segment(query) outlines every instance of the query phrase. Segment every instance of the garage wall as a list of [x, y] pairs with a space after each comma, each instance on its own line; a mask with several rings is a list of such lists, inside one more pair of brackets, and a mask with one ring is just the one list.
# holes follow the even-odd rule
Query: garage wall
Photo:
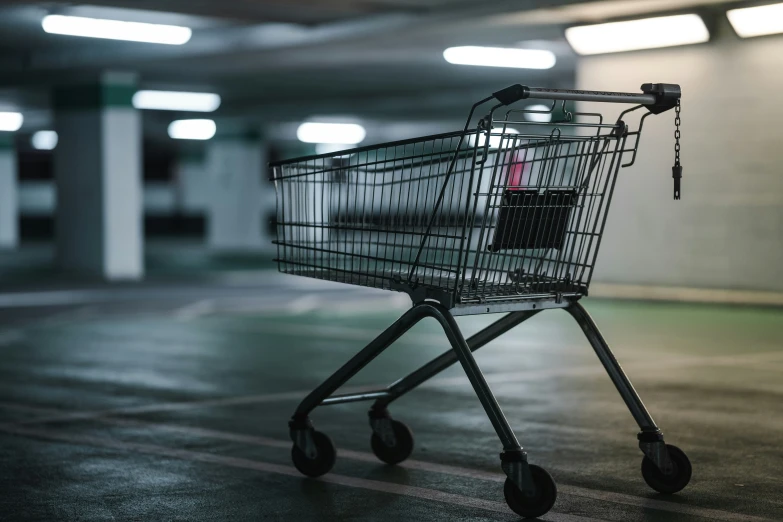
[[680, 83], [683, 89], [682, 128], [683, 200], [672, 201], [673, 112], [647, 118], [636, 165], [621, 171], [594, 280], [600, 282], [759, 290], [783, 290], [783, 36], [740, 40], [725, 26], [712, 44], [663, 50], [581, 58], [577, 73], [579, 89], [637, 91], [644, 82]]

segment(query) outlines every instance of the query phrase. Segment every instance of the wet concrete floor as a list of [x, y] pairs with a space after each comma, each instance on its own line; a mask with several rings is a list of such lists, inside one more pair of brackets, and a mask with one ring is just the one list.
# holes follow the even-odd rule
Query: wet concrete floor
[[[414, 430], [417, 444], [410, 461], [397, 468], [381, 464], [371, 455], [365, 403], [323, 407], [312, 415], [317, 428], [331, 436], [339, 450], [334, 472], [318, 480], [302, 478], [291, 466], [287, 422], [298, 400], [407, 309], [401, 296], [316, 283], [264, 272], [258, 276], [228, 276], [207, 282], [90, 287], [82, 292], [62, 288], [0, 295], [0, 512], [1, 520], [516, 520], [504, 503], [498, 457], [501, 447], [466, 378], [456, 366], [393, 405], [391, 412]], [[688, 453], [694, 469], [692, 482], [680, 495], [656, 495], [641, 479], [635, 424], [575, 322], [563, 311], [545, 311], [478, 352], [476, 358], [532, 461], [550, 471], [561, 488], [557, 503], [545, 520], [586, 521], [783, 520], [783, 309], [584, 300], [668, 440]], [[437, 323], [424, 321], [358, 375], [350, 387], [387, 384], [449, 348]], [[467, 337], [496, 318], [486, 315], [458, 319]]]

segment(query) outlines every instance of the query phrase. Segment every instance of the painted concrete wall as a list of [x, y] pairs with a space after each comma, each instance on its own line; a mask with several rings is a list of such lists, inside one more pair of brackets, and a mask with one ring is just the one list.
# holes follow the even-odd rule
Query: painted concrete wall
[[137, 279], [143, 277], [143, 251], [141, 165], [141, 135], [139, 115], [133, 108], [114, 107], [80, 111], [65, 111], [57, 116], [57, 128], [60, 139], [54, 155], [54, 165], [57, 195], [56, 202], [56, 241], [59, 262], [63, 269], [103, 276], [108, 279]]
[[207, 184], [209, 191], [207, 235], [207, 244], [212, 248], [218, 250], [255, 250], [269, 248], [270, 242], [265, 225], [261, 223], [265, 208], [264, 192], [269, 192], [268, 188], [264, 189], [262, 177], [266, 175], [266, 152], [260, 142], [241, 140], [231, 140], [221, 139], [209, 143], [206, 162]]
[[637, 92], [644, 82], [680, 83], [683, 89], [682, 128], [683, 200], [672, 201], [673, 112], [647, 118], [636, 164], [621, 171], [593, 281], [605, 282], [738, 289], [783, 290], [783, 102], [783, 36], [741, 40], [725, 30], [714, 43], [666, 50], [617, 54], [580, 59], [578, 74], [578, 88]]

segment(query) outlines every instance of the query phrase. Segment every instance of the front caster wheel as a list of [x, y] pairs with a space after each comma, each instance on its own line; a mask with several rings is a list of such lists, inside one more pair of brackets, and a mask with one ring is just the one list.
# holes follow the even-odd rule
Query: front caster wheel
[[332, 469], [336, 459], [336, 452], [334, 444], [328, 436], [323, 433], [316, 431], [312, 431], [312, 438], [317, 453], [315, 458], [311, 459], [298, 447], [294, 445], [291, 452], [293, 463], [297, 470], [303, 474], [310, 477], [318, 477], [327, 473]]
[[541, 516], [548, 512], [554, 505], [557, 495], [557, 490], [556, 483], [548, 472], [539, 466], [533, 465], [529, 465], [530, 470], [536, 490], [535, 494], [531, 496], [525, 495], [512, 480], [506, 479], [504, 487], [504, 496], [509, 507], [516, 513], [525, 518], [533, 518]]
[[394, 446], [387, 446], [381, 437], [373, 431], [371, 438], [371, 447], [374, 454], [382, 461], [388, 464], [393, 465], [400, 463], [408, 458], [412, 453], [414, 446], [414, 439], [411, 430], [403, 423], [392, 419], [391, 426], [394, 434], [395, 442]]
[[684, 452], [675, 446], [667, 444], [666, 447], [673, 466], [671, 473], [667, 474], [663, 473], [655, 464], [652, 460], [645, 456], [642, 462], [641, 469], [643, 477], [647, 484], [655, 490], [661, 493], [670, 494], [678, 492], [684, 488], [689, 482], [692, 474], [692, 469], [690, 461]]

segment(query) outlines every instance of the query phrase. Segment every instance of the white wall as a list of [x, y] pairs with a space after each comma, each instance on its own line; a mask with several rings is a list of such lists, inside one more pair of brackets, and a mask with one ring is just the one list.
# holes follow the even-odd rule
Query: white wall
[[711, 44], [653, 51], [615, 54], [580, 59], [577, 78], [579, 88], [636, 92], [645, 81], [682, 84], [682, 128], [683, 200], [672, 201], [673, 111], [647, 118], [635, 166], [621, 170], [593, 280], [603, 282], [783, 291], [783, 85], [783, 37], [767, 37], [740, 41], [735, 35], [723, 33]]
[[208, 194], [207, 244], [215, 250], [257, 250], [270, 248], [271, 242], [262, 219], [266, 211], [262, 176], [266, 176], [266, 151], [260, 142], [243, 140], [229, 141], [224, 139], [209, 142], [206, 165]]
[[54, 169], [57, 194], [56, 203], [56, 239], [58, 263], [64, 269], [103, 277], [110, 280], [125, 279], [140, 279], [143, 275], [143, 240], [141, 162], [141, 136], [140, 117], [137, 111], [129, 107], [106, 107], [92, 110], [63, 110], [56, 115], [56, 129], [60, 138], [54, 154]]
[[204, 212], [208, 206], [210, 189], [208, 183], [208, 179], [204, 160], [182, 160], [174, 166], [174, 179], [172, 186], [175, 196], [176, 208], [180, 210], [183, 214], [199, 214]]

